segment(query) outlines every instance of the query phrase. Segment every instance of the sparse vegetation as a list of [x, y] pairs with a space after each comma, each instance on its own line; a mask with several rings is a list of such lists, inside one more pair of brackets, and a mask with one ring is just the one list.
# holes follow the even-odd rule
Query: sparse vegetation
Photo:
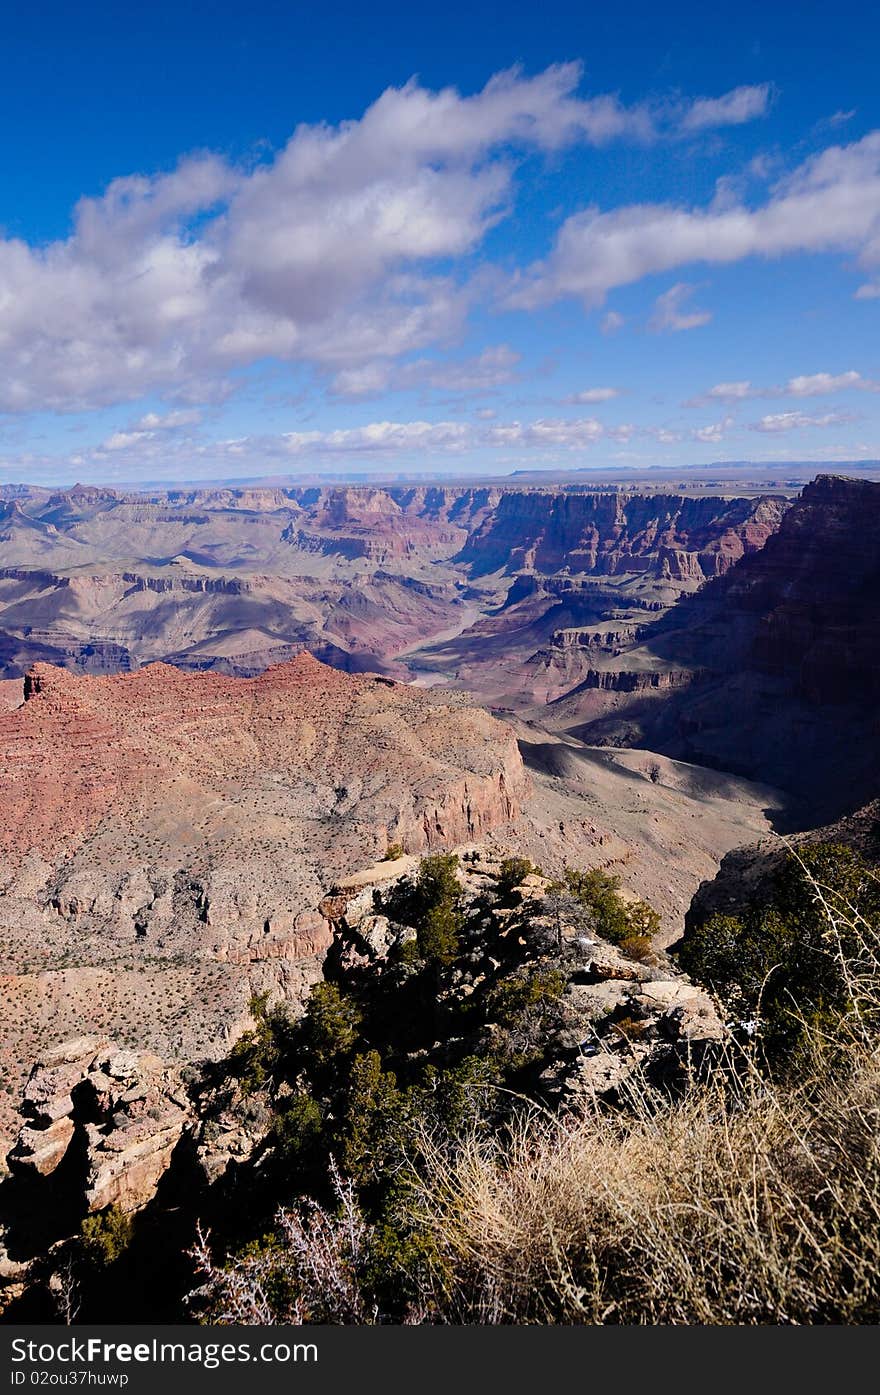
[[[203, 1236], [195, 1253], [208, 1284], [201, 1297], [214, 1321], [243, 1321], [367, 1321], [770, 1324], [876, 1322], [880, 1313], [880, 1044], [875, 1030], [880, 1002], [880, 916], [875, 916], [875, 874], [841, 850], [820, 849], [783, 869], [766, 913], [782, 926], [772, 946], [786, 975], [787, 994], [768, 1001], [755, 994], [764, 960], [745, 961], [738, 977], [731, 974], [739, 943], [757, 957], [758, 933], [744, 943], [744, 922], [720, 926], [696, 941], [689, 966], [728, 972], [732, 998], [766, 1014], [761, 1031], [777, 1032], [780, 1011], [799, 1022], [801, 1063], [810, 1062], [797, 1080], [766, 1072], [763, 1048], [730, 1044], [672, 1094], [637, 1073], [616, 1109], [587, 1104], [556, 1117], [509, 1088], [529, 1055], [500, 1052], [497, 1034], [481, 1047], [479, 1031], [456, 1065], [415, 1064], [398, 1042], [338, 1053], [337, 1104], [307, 1114], [323, 1131], [324, 1156], [331, 1159], [323, 1193], [280, 1212], [270, 1238], [222, 1265]], [[567, 981], [562, 964], [538, 961], [501, 971], [481, 999], [478, 1015], [511, 1038], [537, 1019], [536, 1041], [545, 1041]], [[562, 890], [613, 933], [629, 926], [613, 877], [571, 874]], [[819, 997], [800, 950], [804, 931], [809, 955], [827, 954], [834, 971]], [[618, 1016], [611, 1028], [633, 1049], [651, 1026], [632, 1014]], [[383, 1019], [367, 1011], [360, 1018], [365, 1033]], [[328, 1309], [328, 1273], [341, 1306]], [[423, 961], [414, 981], [439, 970]], [[440, 991], [457, 966], [441, 968]]]
[[130, 1243], [132, 1236], [132, 1222], [130, 1217], [114, 1204], [94, 1214], [85, 1217], [81, 1226], [81, 1253], [89, 1264], [103, 1268], [112, 1264], [122, 1256]]
[[[734, 1019], [758, 1037], [764, 1059], [775, 1069], [796, 1069], [802, 1052], [811, 1050], [817, 1031], [834, 1036], [850, 1019], [872, 1017], [875, 1010], [863, 1002], [862, 973], [856, 969], [865, 955], [865, 934], [872, 936], [880, 924], [880, 882], [874, 869], [849, 847], [818, 842], [786, 857], [768, 892], [755, 901], [739, 916], [715, 914], [687, 934], [677, 955], [683, 969], [723, 997]], [[873, 996], [873, 980], [869, 974], [868, 998]]]
[[586, 936], [597, 936], [619, 947], [634, 958], [646, 958], [650, 950], [650, 941], [660, 928], [660, 914], [639, 898], [623, 898], [620, 878], [599, 869], [578, 869], [566, 867], [562, 878], [551, 883], [546, 894], [547, 909], [561, 930], [563, 923], [569, 923], [576, 932]]

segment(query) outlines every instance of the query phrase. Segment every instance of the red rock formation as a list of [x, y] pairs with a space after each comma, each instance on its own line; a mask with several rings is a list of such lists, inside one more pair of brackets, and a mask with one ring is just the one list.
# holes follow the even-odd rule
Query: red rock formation
[[[640, 714], [643, 743], [672, 756], [763, 780], [794, 793], [800, 801], [798, 820], [830, 819], [874, 797], [880, 784], [880, 744], [876, 702], [880, 694], [880, 484], [822, 475], [806, 487], [763, 548], [671, 610], [643, 647], [642, 663], [671, 671], [702, 668], [701, 682]], [[584, 726], [577, 729], [586, 740], [600, 739], [600, 729]], [[618, 706], [616, 718], [624, 722], [628, 710]]]
[[759, 549], [778, 526], [788, 502], [777, 496], [729, 499], [647, 494], [537, 492], [506, 492], [484, 522], [472, 532], [460, 555], [479, 575], [502, 568], [550, 574], [560, 571], [612, 576], [632, 572], [699, 582], [728, 570], [741, 556]]
[[0, 846], [11, 860], [36, 847], [46, 854], [64, 840], [81, 839], [111, 813], [115, 819], [138, 819], [164, 788], [190, 781], [205, 796], [237, 799], [242, 788], [258, 777], [268, 795], [273, 778], [281, 786], [279, 803], [297, 787], [308, 788], [309, 817], [323, 818], [346, 808], [356, 823], [372, 823], [372, 839], [402, 840], [413, 849], [468, 839], [512, 816], [525, 782], [514, 738], [509, 730], [473, 708], [441, 705], [429, 695], [378, 677], [345, 675], [303, 654], [252, 679], [232, 679], [216, 673], [186, 674], [168, 665], [150, 665], [136, 673], [90, 678], [38, 664], [25, 679], [25, 704], [0, 720]]

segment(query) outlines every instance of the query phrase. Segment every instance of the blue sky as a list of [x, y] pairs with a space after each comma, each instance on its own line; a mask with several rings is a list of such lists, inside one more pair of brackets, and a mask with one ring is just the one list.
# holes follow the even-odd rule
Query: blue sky
[[749, 459], [772, 462], [880, 458], [880, 129], [876, 77], [880, 20], [866, 5], [739, 6], [714, 16], [698, 5], [506, 5], [280, 4], [257, 0], [248, 6], [153, 4], [132, 17], [115, 5], [36, 5], [3, 19], [0, 71], [3, 170], [0, 199], [0, 479], [42, 482], [167, 480], [345, 472], [463, 474], [532, 469], [638, 467]]

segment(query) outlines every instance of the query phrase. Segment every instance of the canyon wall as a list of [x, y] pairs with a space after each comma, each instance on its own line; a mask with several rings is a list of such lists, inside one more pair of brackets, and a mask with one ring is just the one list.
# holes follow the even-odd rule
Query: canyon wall
[[743, 555], [759, 549], [779, 524], [786, 502], [776, 497], [725, 499], [654, 494], [636, 495], [621, 493], [510, 492], [503, 494], [496, 507], [470, 535], [459, 557], [480, 574], [497, 570], [584, 573], [609, 576], [642, 572], [680, 582], [698, 582], [723, 573]]
[[737, 772], [788, 789], [801, 801], [801, 820], [829, 819], [873, 797], [880, 779], [880, 753], [877, 699], [880, 692], [880, 612], [876, 603], [880, 581], [880, 484], [825, 476], [808, 485], [760, 551], [741, 560], [736, 567], [672, 609], [640, 646], [615, 664], [701, 670], [699, 682], [665, 702], [637, 710], [617, 707], [612, 719], [576, 724], [574, 703], [563, 697], [557, 714], [586, 739], [616, 740], [616, 730], [625, 730], [630, 739], [635, 718], [643, 744], [684, 760]]
[[380, 858], [393, 842], [415, 852], [472, 841], [515, 819], [530, 786], [512, 730], [455, 694], [445, 698], [385, 679], [339, 673], [304, 654], [253, 679], [186, 673], [162, 664], [108, 677], [83, 677], [41, 664], [28, 675], [24, 704], [0, 715], [0, 972], [6, 1003], [0, 1063], [10, 1079], [53, 1043], [88, 1033], [113, 1034], [117, 1041], [177, 1061], [222, 1052], [248, 1022], [248, 998], [261, 989], [298, 1003], [320, 972], [331, 929], [317, 908], [333, 883]]

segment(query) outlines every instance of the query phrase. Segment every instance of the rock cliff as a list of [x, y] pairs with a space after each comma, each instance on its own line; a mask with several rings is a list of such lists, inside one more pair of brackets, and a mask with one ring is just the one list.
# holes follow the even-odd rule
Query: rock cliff
[[579, 494], [534, 491], [505, 493], [483, 523], [472, 532], [460, 556], [479, 574], [497, 570], [584, 573], [611, 576], [627, 573], [646, 573], [676, 581], [698, 582], [724, 573], [741, 557], [761, 548], [778, 525], [787, 504], [775, 496], [729, 500], [668, 495], [632, 495], [618, 492]]
[[700, 672], [700, 682], [644, 709], [616, 707], [613, 725], [602, 719], [579, 725], [573, 721], [576, 706], [566, 698], [560, 705], [571, 728], [587, 739], [615, 739], [615, 730], [626, 729], [630, 745], [635, 722], [640, 743], [678, 758], [765, 780], [791, 792], [800, 803], [791, 816], [799, 827], [837, 816], [873, 798], [880, 783], [880, 751], [877, 698], [880, 693], [880, 613], [876, 603], [880, 573], [880, 484], [825, 475], [808, 485], [761, 550], [742, 558], [733, 569], [672, 609], [645, 640], [616, 664]]
[[113, 1033], [118, 1041], [177, 1060], [222, 1051], [246, 1023], [249, 995], [263, 989], [298, 1002], [318, 975], [330, 938], [329, 924], [315, 909], [331, 883], [400, 843], [413, 852], [472, 840], [514, 819], [529, 787], [513, 732], [457, 695], [442, 698], [380, 677], [338, 673], [305, 654], [249, 680], [151, 665], [135, 673], [91, 678], [38, 664], [26, 680], [26, 702], [0, 716], [0, 832], [3, 890], [0, 901], [3, 979], [8, 1005], [1, 1060], [11, 1076], [53, 1043], [85, 1032]]

